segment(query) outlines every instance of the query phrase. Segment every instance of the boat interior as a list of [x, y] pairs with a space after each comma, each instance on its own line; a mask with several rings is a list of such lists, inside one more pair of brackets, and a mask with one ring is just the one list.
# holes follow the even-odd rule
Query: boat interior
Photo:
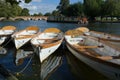
[[98, 38], [105, 39], [109, 40], [118, 41], [120, 42], [120, 36], [110, 34], [102, 32], [90, 31], [90, 35]]
[[[120, 48], [115, 46], [116, 45], [111, 44], [108, 42], [102, 41], [104, 40], [99, 40], [99, 39], [94, 37], [90, 37], [86, 36], [88, 37], [82, 37], [82, 40], [81, 37], [77, 43], [73, 43], [77, 41], [73, 39], [77, 39], [75, 38], [72, 39], [74, 40], [69, 40], [70, 44], [71, 44], [77, 49], [81, 51], [85, 51], [83, 52], [91, 56], [104, 60], [119, 64], [120, 64]], [[120, 43], [117, 44], [120, 45]]]

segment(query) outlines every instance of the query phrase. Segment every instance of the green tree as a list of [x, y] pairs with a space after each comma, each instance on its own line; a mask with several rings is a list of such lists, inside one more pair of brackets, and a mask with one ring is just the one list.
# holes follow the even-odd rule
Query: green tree
[[68, 7], [67, 12], [67, 16], [83, 16], [83, 7], [82, 3], [79, 2], [77, 3], [72, 4]]
[[94, 20], [94, 17], [102, 15], [101, 14], [101, 6], [103, 2], [103, 0], [84, 0], [84, 12], [88, 17], [89, 15], [90, 19]]
[[30, 14], [29, 15], [29, 10], [26, 8], [24, 8], [21, 12], [20, 16], [29, 16]]
[[57, 8], [60, 13], [61, 14], [65, 15], [67, 13], [66, 10], [69, 6], [70, 5], [70, 1], [68, 0], [61, 0], [58, 6], [57, 7]]
[[55, 10], [52, 12], [52, 16], [59, 16], [59, 11]]
[[4, 2], [6, 1], [0, 0], [0, 17], [4, 17], [9, 18], [10, 17], [14, 17], [20, 14], [22, 9], [21, 7], [16, 4], [12, 5], [9, 3]]
[[119, 7], [120, 3], [120, 0], [106, 0], [103, 6], [102, 13], [102, 15], [107, 16], [120, 16], [120, 5]]
[[11, 5], [13, 6], [11, 10], [13, 16], [16, 17], [14, 16], [19, 16], [21, 14], [22, 10], [22, 8], [16, 4]]
[[41, 12], [37, 14], [36, 13], [31, 16], [43, 16], [43, 14]]
[[117, 0], [116, 3], [115, 12], [114, 10], [114, 15], [120, 17], [120, 0]]
[[45, 16], [51, 16], [52, 14], [48, 12], [43, 15]]
[[[24, 1], [22, 0], [5, 0], [5, 1], [10, 3], [11, 5], [16, 4], [18, 4], [22, 1]], [[24, 0], [26, 2], [24, 3], [28, 3], [32, 1], [33, 0]]]

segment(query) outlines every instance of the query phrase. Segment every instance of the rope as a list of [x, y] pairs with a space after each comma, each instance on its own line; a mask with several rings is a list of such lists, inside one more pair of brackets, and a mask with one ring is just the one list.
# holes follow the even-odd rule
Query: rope
[[12, 73], [19, 75], [20, 73], [24, 72], [29, 65], [34, 55], [33, 53], [33, 55], [28, 62], [24, 68], [18, 72], [12, 72], [11, 70], [7, 70], [10, 71]]
[[32, 56], [24, 68], [18, 72], [15, 73], [20, 73], [24, 72], [27, 67], [28, 67], [33, 57], [34, 56]]

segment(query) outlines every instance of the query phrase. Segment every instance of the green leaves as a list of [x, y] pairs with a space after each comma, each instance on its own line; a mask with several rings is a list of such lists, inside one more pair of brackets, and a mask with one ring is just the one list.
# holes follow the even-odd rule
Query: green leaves
[[25, 3], [28, 3], [32, 1], [33, 0], [25, 0]]
[[78, 2], [79, 3], [72, 4], [68, 7], [67, 12], [67, 16], [82, 16], [83, 14], [83, 7], [82, 3]]
[[93, 17], [98, 16], [100, 15], [101, 9], [102, 0], [84, 0], [84, 13], [88, 16], [89, 16]]
[[61, 0], [58, 6], [57, 7], [57, 8], [60, 13], [61, 14], [65, 15], [66, 13], [66, 11], [65, 11], [69, 6], [70, 1], [68, 0]]
[[29, 16], [30, 14], [29, 15], [29, 10], [26, 8], [24, 8], [21, 12], [21, 14], [19, 15], [24, 16]]

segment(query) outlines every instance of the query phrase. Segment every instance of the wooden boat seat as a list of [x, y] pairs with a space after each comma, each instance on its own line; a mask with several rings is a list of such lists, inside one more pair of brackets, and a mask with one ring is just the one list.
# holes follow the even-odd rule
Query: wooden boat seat
[[96, 58], [99, 58], [105, 60], [118, 59], [120, 59], [120, 55], [118, 56], [100, 56]]
[[23, 39], [28, 38], [32, 38], [32, 36], [30, 35], [26, 36], [22, 36], [14, 38], [16, 39]]
[[48, 40], [46, 41], [51, 40], [59, 40], [59, 38], [55, 38], [49, 39], [40, 39], [40, 38], [37, 40]]
[[120, 55], [118, 56], [103, 56], [95, 52], [94, 50], [90, 49], [86, 49], [87, 53], [88, 51], [90, 56], [91, 55], [103, 60], [107, 60], [116, 59], [120, 59]]
[[75, 46], [77, 48], [81, 48], [79, 49], [84, 48], [101, 48], [105, 46], [100, 45], [102, 46], [89, 46], [76, 44], [77, 45], [72, 45]]
[[73, 46], [77, 47], [77, 49], [81, 50], [79, 51], [84, 51], [85, 53], [89, 55], [103, 60], [107, 60], [116, 59], [120, 59], [120, 55], [118, 56], [103, 56], [94, 51], [95, 50], [93, 50], [89, 48], [94, 48], [105, 47], [103, 46], [83, 46], [75, 45]]
[[96, 57], [100, 57], [103, 56], [99, 54], [94, 51], [95, 50], [90, 49], [86, 49], [86, 50], [89, 54], [90, 55]]

